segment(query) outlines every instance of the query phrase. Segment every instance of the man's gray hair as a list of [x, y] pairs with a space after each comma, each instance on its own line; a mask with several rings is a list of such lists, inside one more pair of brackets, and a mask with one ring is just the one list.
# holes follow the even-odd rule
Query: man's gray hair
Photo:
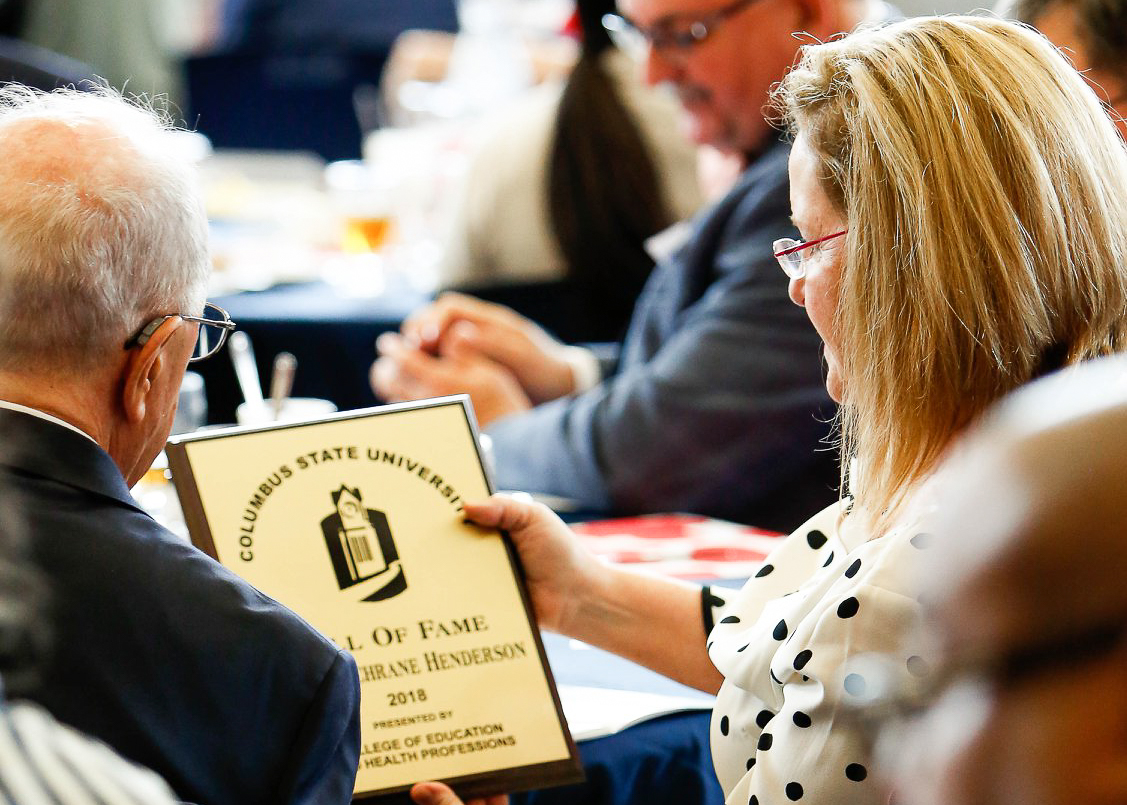
[[1127, 0], [1013, 0], [1003, 6], [1002, 12], [1007, 16], [1033, 26], [1050, 10], [1060, 5], [1074, 9], [1078, 33], [1088, 53], [1093, 66], [1102, 69], [1121, 72], [1127, 80]]
[[201, 312], [210, 268], [207, 246], [207, 222], [193, 162], [178, 145], [168, 116], [141, 100], [125, 99], [113, 89], [37, 91], [11, 84], [0, 88], [0, 370], [91, 369], [112, 357], [149, 320], [161, 314]]

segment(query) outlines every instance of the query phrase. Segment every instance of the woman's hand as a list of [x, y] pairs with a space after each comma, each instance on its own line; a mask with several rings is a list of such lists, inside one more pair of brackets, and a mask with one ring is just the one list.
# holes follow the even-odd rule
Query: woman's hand
[[464, 514], [468, 520], [484, 527], [503, 529], [509, 533], [523, 564], [533, 606], [539, 625], [551, 631], [574, 636], [574, 630], [583, 626], [576, 621], [586, 599], [598, 586], [608, 572], [607, 566], [584, 549], [573, 532], [549, 509], [542, 504], [522, 501], [506, 495], [494, 495], [485, 502], [465, 504]]
[[575, 534], [544, 505], [496, 494], [486, 502], [464, 505], [467, 519], [479, 525], [507, 530], [520, 556], [539, 626], [615, 653], [690, 686], [712, 693], [717, 691], [722, 679], [706, 653], [699, 586], [651, 575], [628, 571], [602, 562], [583, 548]]
[[[462, 801], [449, 787], [441, 783], [431, 782], [422, 782], [413, 786], [410, 792], [411, 799], [418, 805], [463, 805]], [[504, 795], [499, 795], [491, 797], [471, 800], [464, 805], [507, 805], [508, 797]]]

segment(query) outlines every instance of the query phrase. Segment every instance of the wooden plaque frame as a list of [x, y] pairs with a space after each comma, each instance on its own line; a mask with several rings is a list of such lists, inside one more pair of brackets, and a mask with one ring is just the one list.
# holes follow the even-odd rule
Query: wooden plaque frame
[[[175, 437], [165, 449], [193, 544], [297, 613], [352, 652], [361, 670], [362, 741], [355, 799], [407, 801], [406, 793], [417, 780], [442, 779], [465, 799], [576, 782], [584, 777], [535, 621], [518, 556], [507, 534], [499, 533], [499, 551], [485, 530], [465, 524], [459, 513], [462, 495], [475, 500], [493, 492], [469, 399], [465, 395], [340, 413], [305, 423], [222, 429]], [[474, 715], [475, 726], [445, 731], [432, 717], [462, 723], [454, 713], [482, 709], [481, 681], [495, 675], [498, 718]], [[400, 710], [382, 714], [371, 697], [409, 697]], [[462, 575], [475, 572], [483, 598], [467, 601]], [[439, 616], [439, 597], [458, 601], [453, 618]], [[394, 612], [403, 625], [392, 626], [373, 616], [382, 609]], [[368, 632], [357, 632], [356, 622], [379, 623]], [[406, 719], [411, 730], [388, 727]], [[296, 576], [291, 561], [303, 565]], [[460, 591], [446, 596], [449, 584]]]

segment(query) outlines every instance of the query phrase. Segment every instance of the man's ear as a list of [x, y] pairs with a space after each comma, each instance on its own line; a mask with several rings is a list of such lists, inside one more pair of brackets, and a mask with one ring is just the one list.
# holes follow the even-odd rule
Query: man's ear
[[167, 370], [168, 360], [164, 347], [179, 327], [183, 325], [183, 321], [177, 317], [171, 317], [161, 324], [144, 345], [130, 349], [123, 371], [123, 379], [121, 391], [121, 404], [127, 423], [136, 424], [145, 418], [153, 389], [157, 384], [158, 378]]

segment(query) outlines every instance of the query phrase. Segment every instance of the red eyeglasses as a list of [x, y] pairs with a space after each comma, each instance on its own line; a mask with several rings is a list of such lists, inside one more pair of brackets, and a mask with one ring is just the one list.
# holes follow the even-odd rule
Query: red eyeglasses
[[799, 279], [805, 276], [805, 260], [802, 252], [809, 248], [847, 234], [848, 230], [844, 230], [810, 241], [804, 241], [791, 238], [782, 238], [774, 241], [773, 248], [774, 254], [785, 274], [792, 279]]

